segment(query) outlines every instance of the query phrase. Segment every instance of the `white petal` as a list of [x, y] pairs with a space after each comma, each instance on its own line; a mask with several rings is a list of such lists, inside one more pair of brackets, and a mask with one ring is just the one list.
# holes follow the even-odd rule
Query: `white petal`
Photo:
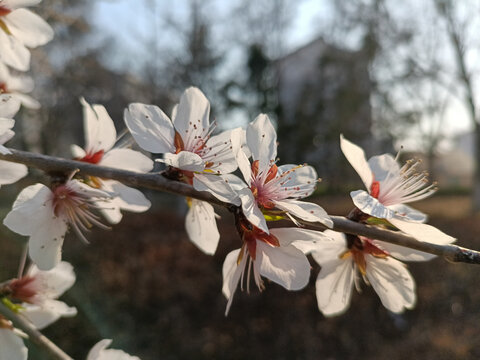
[[318, 264], [322, 266], [333, 259], [338, 259], [347, 249], [346, 239], [345, 234], [331, 230], [327, 230], [323, 232], [325, 237], [329, 239], [329, 241], [317, 242], [315, 243], [315, 247], [311, 253], [314, 259]]
[[401, 217], [407, 221], [415, 222], [419, 222], [423, 223], [427, 221], [427, 215], [420, 211], [410, 207], [410, 206], [402, 204], [397, 204], [393, 205], [389, 205], [388, 208], [395, 211], [397, 217]]
[[350, 194], [355, 206], [363, 212], [377, 218], [386, 219], [392, 219], [395, 215], [395, 211], [385, 206], [381, 203], [375, 198], [370, 195], [370, 194], [363, 190], [359, 190], [353, 191]]
[[403, 312], [405, 308], [409, 309], [413, 307], [416, 300], [414, 280], [404, 264], [390, 257], [384, 258], [376, 258], [370, 255], [365, 255], [367, 264], [366, 271], [366, 275], [370, 283], [379, 296], [383, 305], [389, 310], [395, 313]]
[[52, 269], [48, 271], [40, 271], [37, 266], [33, 264], [28, 270], [27, 275], [31, 276], [35, 276], [36, 279], [39, 279], [42, 285], [41, 295], [53, 299], [55, 299], [59, 297], [66, 291], [74, 285], [76, 278], [72, 265], [66, 261], [62, 261]]
[[21, 338], [16, 335], [12, 331], [8, 329], [0, 328], [0, 359], [5, 360], [27, 360], [28, 353], [28, 349], [24, 344]]
[[[13, 118], [14, 116], [18, 111], [20, 107], [20, 101], [15, 99], [11, 95], [7, 94], [0, 94], [0, 117], [7, 118]], [[1, 60], [1, 56], [0, 54], [0, 58]]]
[[343, 153], [349, 162], [358, 174], [362, 180], [369, 191], [373, 180], [373, 175], [369, 165], [367, 162], [363, 149], [344, 138], [343, 135], [340, 135], [340, 145]]
[[317, 174], [315, 170], [312, 166], [305, 166], [293, 165], [289, 164], [287, 165], [283, 165], [278, 167], [278, 175], [284, 174], [286, 172], [290, 171], [288, 175], [283, 175], [285, 176], [282, 180], [282, 187], [287, 188], [299, 188], [298, 192], [294, 196], [298, 198], [303, 198], [309, 196], [314, 192], [318, 179]]
[[223, 281], [222, 292], [228, 300], [227, 307], [226, 306], [225, 316], [227, 316], [229, 312], [233, 299], [235, 293], [242, 274], [245, 268], [246, 263], [248, 256], [245, 250], [244, 252], [241, 261], [237, 263], [239, 254], [242, 249], [238, 249], [231, 252], [227, 255], [223, 264], [222, 271]]
[[75, 159], [81, 159], [86, 156], [86, 151], [85, 153], [84, 149], [77, 145], [71, 145], [70, 148], [72, 155]]
[[247, 156], [244, 151], [246, 148], [245, 140], [246, 134], [245, 130], [240, 128], [232, 130], [231, 135], [232, 151], [234, 155], [237, 162], [239, 168], [242, 173], [245, 180], [249, 183], [251, 179], [251, 165], [249, 161]]
[[[277, 137], [276, 132], [267, 115], [261, 113], [253, 122], [248, 125], [246, 132], [246, 138], [248, 147], [251, 151], [253, 160], [259, 160], [259, 164], [258, 168], [259, 172], [268, 171], [268, 168], [272, 165], [276, 158], [277, 152]], [[244, 179], [248, 182], [250, 179]]]
[[374, 175], [374, 180], [381, 182], [386, 179], [388, 175], [401, 176], [400, 171], [400, 167], [398, 163], [391, 154], [384, 154], [382, 155], [374, 156], [369, 159], [368, 163]]
[[70, 180], [65, 184], [69, 187], [74, 191], [78, 193], [80, 193], [87, 197], [94, 198], [100, 198], [102, 199], [107, 198], [111, 198], [112, 196], [111, 194], [100, 189], [97, 189], [77, 180]]
[[127, 170], [136, 172], [145, 173], [149, 172], [153, 169], [154, 163], [152, 160], [140, 152], [130, 149], [121, 148], [117, 149], [113, 149], [107, 152], [99, 163], [99, 165]]
[[51, 218], [46, 218], [45, 220], [30, 237], [29, 242], [29, 255], [33, 262], [42, 270], [49, 270], [56, 266], [61, 260], [62, 247], [65, 234], [67, 230], [67, 225], [64, 219], [56, 217], [55, 218], [52, 212]]
[[115, 224], [121, 220], [122, 216], [120, 210], [124, 210], [138, 213], [147, 211], [151, 207], [151, 203], [144, 195], [141, 191], [127, 186], [117, 181], [111, 180], [104, 180], [102, 183], [102, 189], [112, 194], [113, 198], [109, 199], [106, 201], [101, 201], [97, 202], [100, 208], [102, 213], [110, 223]]
[[210, 193], [220, 200], [226, 202], [239, 206], [241, 203], [240, 198], [237, 193], [221, 175], [213, 175], [195, 174], [193, 180], [193, 186], [196, 190], [201, 191], [206, 191]]
[[245, 188], [248, 187], [244, 181], [239, 177], [235, 175], [231, 174], [226, 174], [221, 176], [223, 177], [222, 178], [226, 180], [232, 189], [237, 192], [240, 190]]
[[156, 159], [157, 162], [162, 162], [168, 165], [182, 170], [202, 172], [205, 168], [205, 164], [201, 157], [194, 153], [186, 151], [182, 151], [177, 154], [169, 153], [165, 154], [163, 159]]
[[316, 242], [331, 241], [331, 238], [324, 234], [323, 232], [319, 231], [305, 229], [291, 228], [273, 228], [275, 229], [270, 229], [270, 233], [274, 235], [278, 240], [281, 246], [286, 246], [292, 244], [299, 249], [298, 243], [309, 243], [318, 246]]
[[351, 259], [343, 260], [339, 259], [337, 254], [337, 258], [332, 258], [328, 261], [321, 264], [321, 269], [316, 281], [316, 291], [317, 303], [320, 311], [326, 316], [332, 316], [339, 315], [345, 312], [349, 305], [351, 298], [354, 281], [354, 267]]
[[393, 244], [377, 240], [374, 240], [375, 245], [381, 249], [385, 251], [391, 256], [398, 260], [405, 261], [428, 261], [436, 257], [436, 255], [431, 254], [423, 252], [409, 248]]
[[393, 218], [388, 221], [400, 230], [405, 233], [413, 237], [418, 240], [435, 244], [443, 245], [450, 244], [456, 241], [456, 239], [446, 234], [434, 227], [426, 224], [411, 222], [404, 221], [397, 218]]
[[108, 339], [104, 339], [97, 343], [90, 351], [87, 356], [87, 360], [140, 360], [140, 358], [128, 354], [121, 350], [111, 349], [105, 349], [111, 344], [112, 340]]
[[176, 115], [173, 119], [173, 123], [176, 130], [178, 131], [185, 143], [185, 147], [187, 150], [191, 150], [192, 144], [195, 140], [195, 136], [199, 136], [203, 138], [202, 134], [205, 134], [209, 128], [209, 120], [210, 106], [209, 102], [203, 93], [198, 88], [190, 87], [184, 91], [177, 106]]
[[25, 310], [21, 313], [26, 317], [34, 324], [34, 326], [41, 330], [56, 321], [61, 317], [71, 317], [76, 315], [77, 311], [75, 307], [70, 307], [63, 302], [56, 300], [49, 299], [40, 306], [27, 304], [22, 304]]
[[41, 104], [35, 99], [32, 97], [28, 95], [15, 92], [16, 93], [12, 93], [12, 97], [13, 96], [20, 101], [22, 105], [26, 108], [36, 110], [40, 108], [41, 108]]
[[314, 203], [306, 202], [299, 201], [291, 199], [287, 199], [282, 201], [274, 201], [275, 206], [289, 213], [306, 221], [311, 222], [319, 222], [330, 228], [334, 226], [332, 221], [324, 209], [318, 205]]
[[201, 250], [205, 253], [211, 255], [215, 253], [218, 243], [220, 237], [216, 223], [214, 208], [207, 202], [192, 199], [190, 208], [187, 214], [185, 221], [186, 230], [191, 241]]
[[17, 9], [12, 12], [5, 17], [4, 16], [4, 21], [13, 36], [20, 40], [26, 47], [34, 48], [40, 45], [44, 45], [52, 39], [54, 35], [52, 28], [39, 16], [28, 10], [24, 9]]
[[310, 273], [310, 265], [306, 257], [303, 252], [291, 245], [287, 246], [274, 247], [261, 241], [257, 241], [256, 252], [256, 257], [254, 265], [258, 270], [261, 275], [282, 286], [289, 290], [300, 290], [308, 284]]
[[112, 148], [116, 141], [116, 132], [113, 121], [103, 106], [94, 104], [93, 106], [89, 105], [82, 97], [80, 101], [83, 107], [85, 140], [86, 144], [85, 148], [88, 153], [95, 153], [102, 150], [106, 152]]
[[144, 150], [155, 153], [176, 153], [174, 142], [175, 131], [173, 125], [168, 116], [164, 114], [162, 110], [156, 106], [137, 103], [129, 104], [128, 109], [125, 109], [124, 116], [125, 123], [135, 140]]
[[238, 166], [231, 141], [231, 135], [232, 131], [225, 131], [217, 135], [211, 137], [207, 142], [205, 146], [206, 150], [202, 155], [202, 159], [206, 162], [210, 162], [213, 164], [208, 169], [218, 174], [225, 174], [230, 173], [236, 170]]
[[28, 71], [30, 64], [30, 52], [23, 44], [23, 43], [13, 36], [8, 35], [2, 30], [0, 33], [0, 61], [13, 68], [20, 71]]
[[51, 217], [53, 213], [51, 202], [52, 192], [47, 186], [38, 183], [27, 187], [20, 192], [13, 205], [12, 210], [8, 213], [3, 222], [9, 229], [21, 235], [27, 236], [33, 234], [42, 223], [46, 219]]
[[244, 214], [251, 223], [265, 232], [269, 233], [268, 227], [266, 223], [265, 217], [257, 205], [256, 200], [249, 188], [245, 188], [238, 191], [239, 196], [242, 204], [242, 210]]
[[8, 184], [12, 184], [24, 177], [28, 174], [28, 168], [24, 165], [6, 161], [0, 159], [0, 185]]
[[42, 0], [2, 0], [1, 4], [12, 10], [15, 9], [31, 6], [39, 4]]

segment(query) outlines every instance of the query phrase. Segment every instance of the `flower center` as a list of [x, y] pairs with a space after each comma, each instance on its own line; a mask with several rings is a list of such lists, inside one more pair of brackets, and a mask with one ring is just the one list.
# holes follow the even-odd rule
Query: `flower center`
[[88, 242], [83, 233], [90, 230], [94, 224], [95, 226], [108, 230], [110, 228], [99, 221], [99, 217], [92, 212], [93, 208], [97, 207], [93, 198], [85, 194], [78, 192], [70, 186], [68, 182], [65, 184], [59, 185], [53, 189], [52, 201], [53, 211], [56, 217], [64, 217], [72, 227], [76, 233], [83, 241]]
[[0, 94], [7, 93], [8, 93], [8, 92], [7, 88], [6, 83], [0, 82]]
[[30, 303], [34, 303], [34, 298], [37, 294], [39, 289], [35, 281], [35, 277], [29, 276], [25, 276], [19, 279], [15, 279], [10, 282], [8, 286], [11, 291], [11, 297], [20, 301]]
[[[274, 247], [279, 247], [280, 244], [277, 238], [272, 234], [268, 234], [262, 230], [255, 226], [245, 219], [241, 219], [239, 226], [243, 243], [242, 250], [246, 245], [249, 255], [254, 261], [256, 257], [256, 248], [257, 240], [262, 241]], [[241, 261], [244, 251], [241, 251], [239, 255], [238, 264]]]
[[0, 6], [0, 16], [4, 16], [9, 14], [11, 11], [11, 10], [4, 6]]
[[94, 153], [87, 153], [83, 158], [75, 159], [75, 160], [89, 163], [94, 164], [98, 164], [101, 160], [102, 159], [104, 154], [104, 150], [101, 150]]
[[386, 258], [389, 254], [379, 248], [369, 239], [363, 237], [363, 241], [359, 238], [355, 238], [355, 239], [349, 250], [346, 251], [342, 254], [340, 256], [341, 259], [345, 259], [353, 255], [353, 259], [359, 270], [364, 277], [366, 274], [367, 262], [366, 264], [365, 255], [367, 254], [371, 255], [377, 258]]
[[271, 209], [275, 208], [275, 204], [272, 201], [270, 192], [265, 187], [269, 182], [276, 178], [278, 169], [275, 164], [270, 167], [267, 173], [265, 178], [263, 179], [263, 174], [259, 174], [259, 161], [255, 160], [251, 165], [252, 175], [252, 179], [251, 183], [250, 188], [256, 200], [258, 205], [266, 209]]

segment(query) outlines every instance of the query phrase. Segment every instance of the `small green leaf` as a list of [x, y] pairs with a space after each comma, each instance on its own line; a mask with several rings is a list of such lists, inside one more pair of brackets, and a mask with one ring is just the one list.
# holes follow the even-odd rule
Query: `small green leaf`
[[20, 304], [16, 304], [10, 301], [7, 297], [2, 297], [4, 298], [1, 298], [2, 303], [12, 311], [16, 313], [17, 313], [24, 309]]
[[265, 219], [268, 221], [277, 221], [285, 219], [284, 216], [278, 215], [268, 214], [264, 214]]

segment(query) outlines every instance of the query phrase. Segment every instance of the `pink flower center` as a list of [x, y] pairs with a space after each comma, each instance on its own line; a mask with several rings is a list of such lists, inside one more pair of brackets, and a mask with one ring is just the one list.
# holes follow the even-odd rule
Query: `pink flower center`
[[9, 284], [9, 287], [12, 292], [11, 297], [20, 301], [30, 303], [34, 303], [34, 299], [37, 294], [39, 290], [38, 285], [36, 282], [36, 278], [31, 276], [25, 276], [21, 278], [12, 280]]
[[92, 212], [93, 208], [97, 207], [93, 198], [92, 198], [86, 194], [80, 193], [71, 187], [68, 182], [66, 184], [60, 185], [53, 189], [52, 202], [53, 209], [55, 216], [65, 218], [72, 227], [76, 233], [83, 241], [88, 242], [82, 232], [88, 231], [95, 225], [104, 229], [110, 229], [99, 221], [99, 217]]
[[378, 258], [386, 258], [389, 254], [379, 248], [369, 239], [363, 237], [363, 241], [357, 238], [350, 249], [348, 250], [340, 256], [343, 259], [353, 256], [353, 259], [359, 270], [362, 275], [366, 274], [367, 263], [365, 259], [365, 255], [368, 254]]
[[281, 246], [278, 240], [273, 234], [268, 234], [262, 230], [257, 227], [253, 225], [245, 219], [240, 220], [240, 228], [242, 239], [244, 243], [242, 247], [242, 251], [240, 251], [238, 262], [239, 264], [244, 253], [243, 249], [246, 245], [249, 255], [254, 261], [256, 257], [256, 248], [257, 240], [264, 242], [272, 246], [277, 247]]

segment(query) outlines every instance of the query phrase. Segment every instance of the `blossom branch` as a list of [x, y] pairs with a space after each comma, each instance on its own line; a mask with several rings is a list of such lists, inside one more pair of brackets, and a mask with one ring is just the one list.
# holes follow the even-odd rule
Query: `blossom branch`
[[13, 325], [27, 334], [29, 338], [29, 340], [46, 351], [50, 355], [51, 359], [58, 360], [74, 360], [62, 350], [33, 326], [30, 322], [20, 315], [16, 314], [3, 304], [0, 301], [0, 314], [12, 321]]
[[[105, 167], [77, 161], [11, 149], [11, 154], [6, 155], [0, 154], [0, 159], [24, 164], [44, 171], [50, 174], [60, 173], [67, 174], [78, 170], [81, 174], [117, 180], [125, 184], [157, 190], [193, 198], [231, 209], [232, 205], [221, 201], [208, 193], [197, 191], [187, 184], [167, 179], [157, 173], [137, 173], [124, 170]], [[441, 245], [418, 241], [412, 237], [399, 232], [379, 228], [355, 222], [340, 216], [330, 216], [334, 224], [332, 230], [363, 236], [414, 249], [442, 257], [449, 261], [476, 264], [480, 264], [480, 252], [453, 245]], [[324, 226], [301, 221], [306, 225], [316, 227], [323, 230]]]

